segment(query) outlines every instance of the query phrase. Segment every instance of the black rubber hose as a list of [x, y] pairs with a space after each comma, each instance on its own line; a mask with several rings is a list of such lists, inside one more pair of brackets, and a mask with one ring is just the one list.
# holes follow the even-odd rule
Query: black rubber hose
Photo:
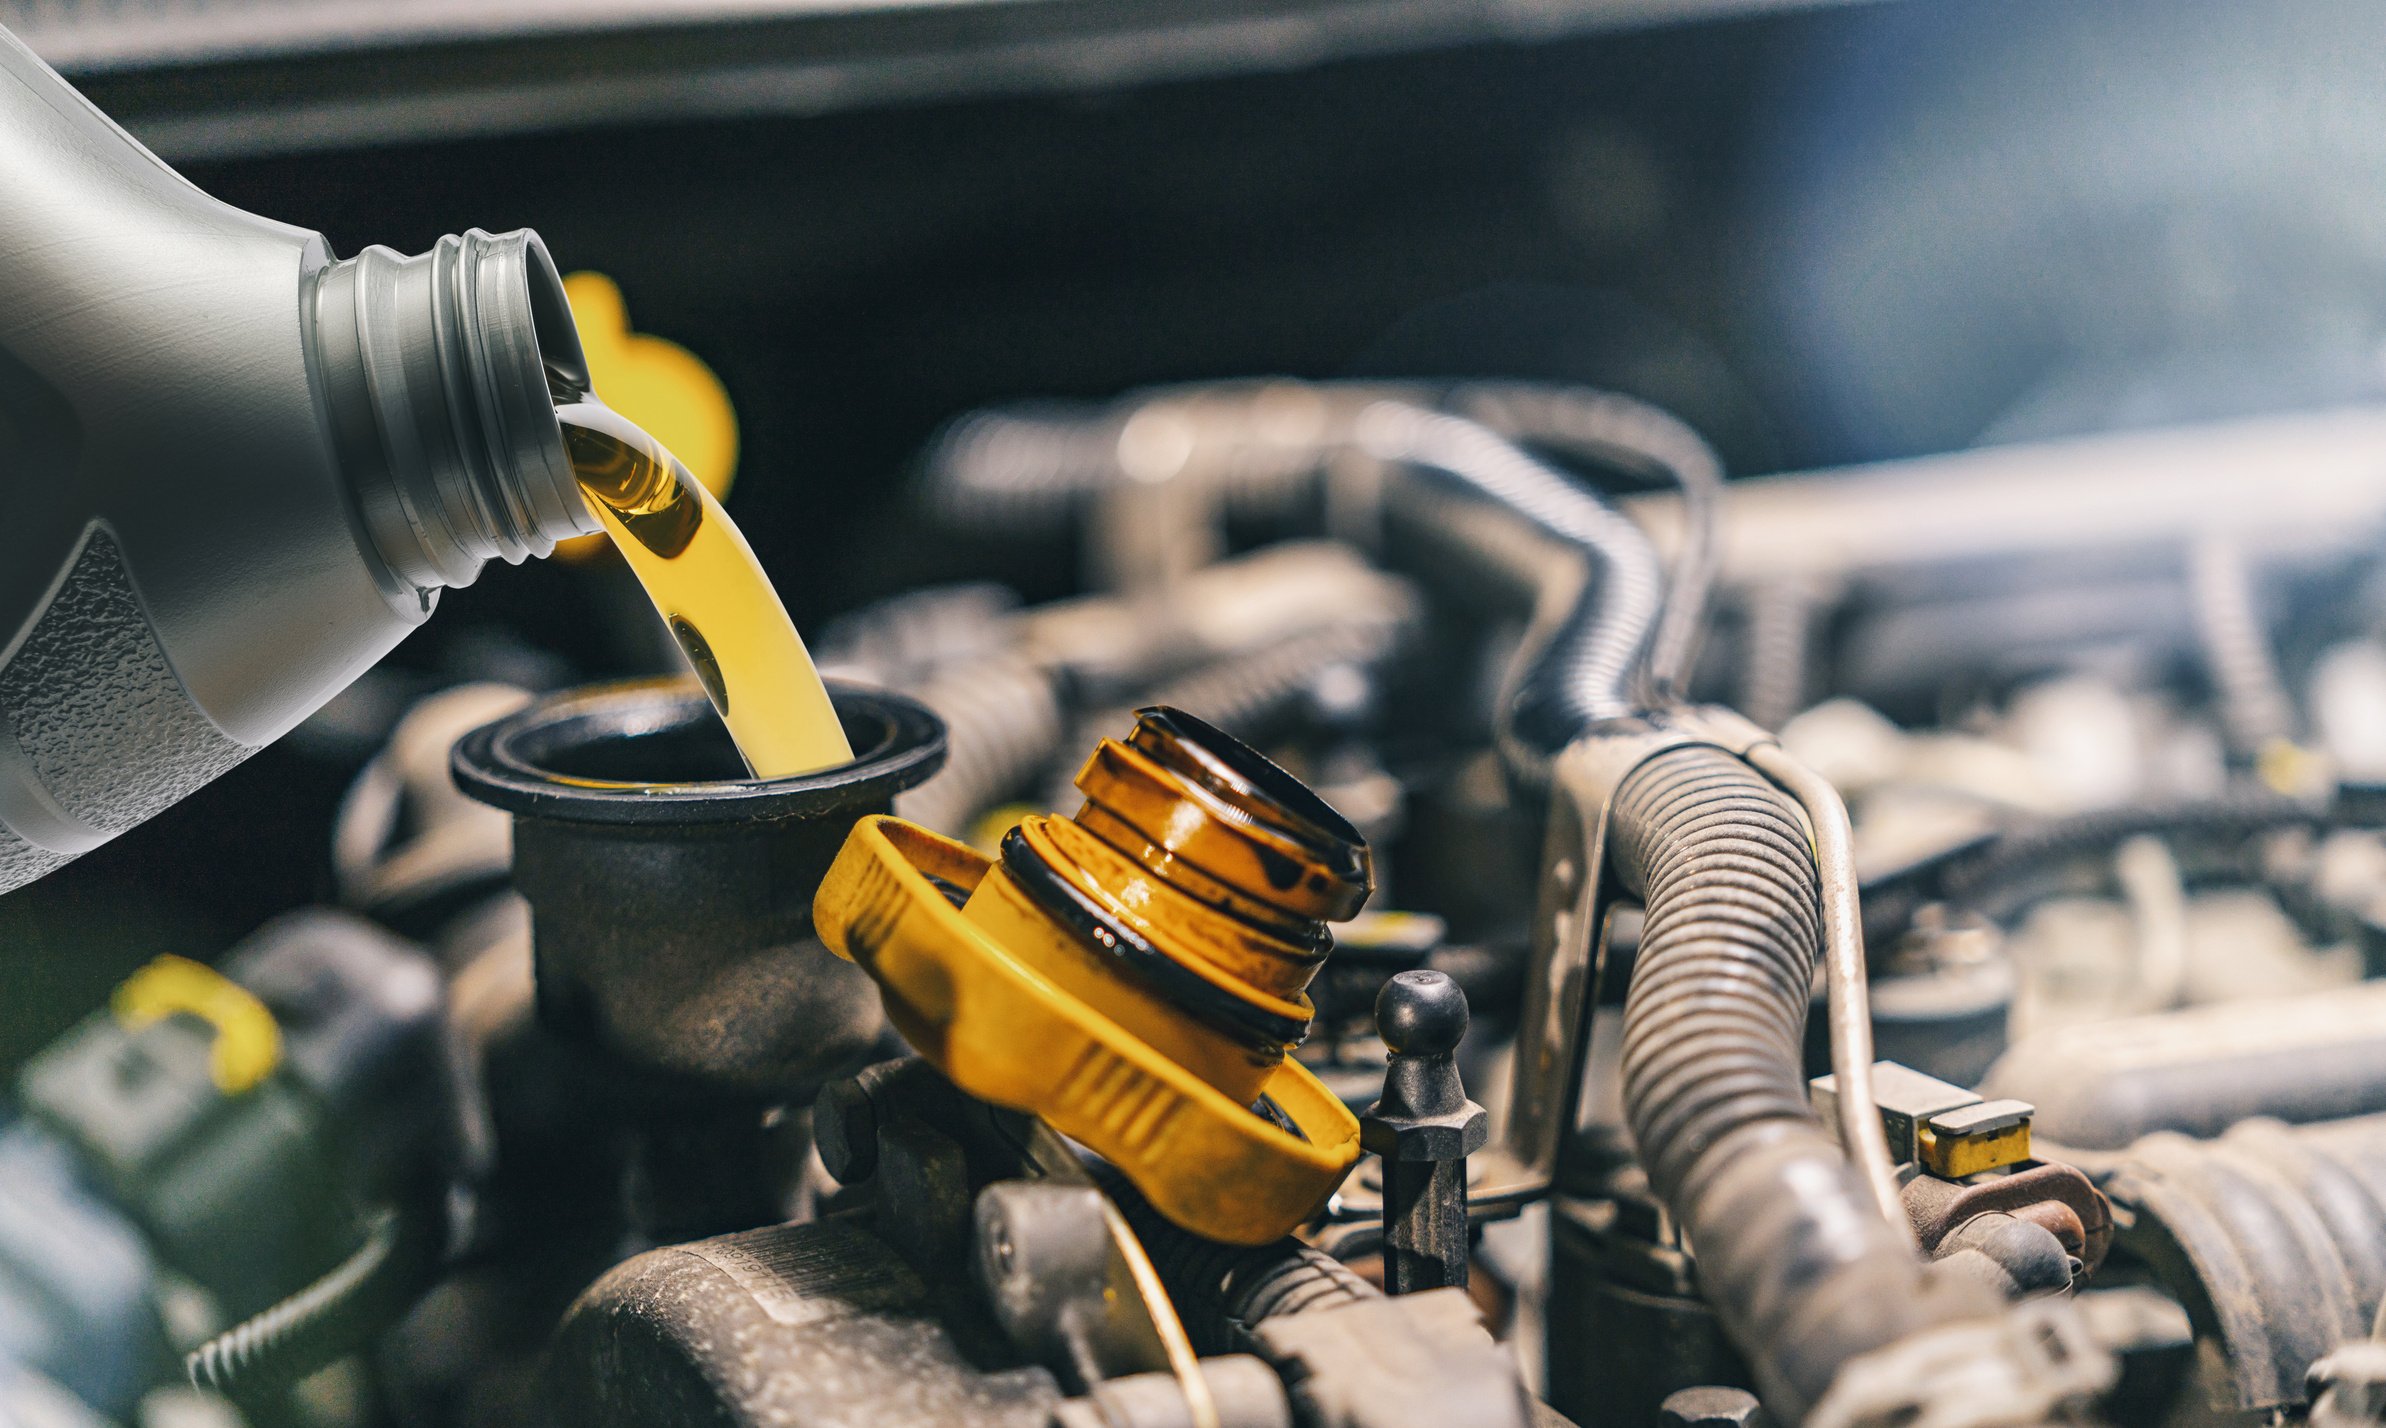
[[1270, 1245], [1254, 1247], [1223, 1244], [1197, 1236], [1164, 1219], [1123, 1178], [1105, 1169], [1096, 1173], [1138, 1238], [1170, 1296], [1194, 1349], [1203, 1356], [1252, 1351], [1251, 1332], [1267, 1320], [1380, 1298], [1383, 1293], [1327, 1254], [1290, 1237]]
[[[1452, 398], [1514, 428], [1517, 434], [1621, 470], [1658, 474], [1683, 488], [1688, 522], [1677, 561], [1677, 598], [1668, 606], [1661, 562], [1644, 532], [1581, 485], [1487, 424], [1411, 404], [1435, 399], [1428, 388], [1261, 383], [1175, 389], [1141, 396], [1110, 408], [1055, 407], [977, 413], [954, 426], [933, 447], [927, 464], [931, 494], [949, 517], [990, 522], [1020, 512], [1047, 521], [1077, 497], [1126, 479], [1118, 458], [1118, 440], [1137, 415], [1173, 403], [1224, 446], [1245, 452], [1244, 488], [1283, 494], [1303, 488], [1346, 439], [1379, 460], [1431, 472], [1578, 553], [1589, 571], [1579, 595], [1511, 681], [1499, 730], [1503, 757], [1528, 784], [1545, 783], [1549, 759], [1587, 729], [1675, 699], [1690, 675], [1714, 569], [1714, 510], [1721, 483], [1721, 465], [1695, 433], [1663, 411], [1615, 394], [1507, 384], [1461, 388]], [[1325, 400], [1305, 438], [1288, 442], [1269, 435], [1260, 408], [1295, 389]], [[1364, 402], [1346, 434], [1336, 410]]]
[[2037, 900], [2058, 889], [2053, 881], [2066, 865], [2085, 856], [2109, 856], [2125, 839], [2148, 834], [2183, 844], [2239, 844], [2261, 834], [2285, 828], [2324, 828], [2328, 822], [2326, 810], [2276, 794], [2248, 792], [2193, 802], [2129, 805], [2044, 820], [2010, 830], [1973, 854], [1955, 860], [1940, 880], [1946, 900], [1999, 922], [2010, 922]]
[[1490, 381], [1461, 386], [1448, 397], [1450, 407], [1517, 441], [1544, 446], [1614, 471], [1632, 472], [1679, 488], [1683, 518], [1663, 613], [1649, 647], [1648, 664], [1652, 698], [1661, 705], [1685, 693], [1706, 627], [1706, 610], [1717, 570], [1724, 473], [1720, 458], [1696, 431], [1666, 411], [1622, 394], [1572, 386]]
[[1740, 653], [1739, 709], [1762, 728], [1777, 730], [1808, 706], [1818, 631], [1831, 606], [1818, 582], [1792, 577], [1755, 586], [1748, 591], [1744, 607], [1743, 643]]
[[2187, 572], [2196, 632], [2215, 697], [2219, 720], [2233, 755], [2250, 765], [2271, 745], [2295, 738], [2300, 720], [2294, 701], [2280, 673], [2269, 626], [2259, 607], [2254, 576], [2240, 542], [2212, 534], [2192, 542], [2187, 557]]
[[384, 1210], [372, 1215], [357, 1249], [315, 1283], [206, 1342], [187, 1356], [185, 1367], [193, 1386], [218, 1393], [245, 1407], [260, 1403], [359, 1347], [396, 1318], [410, 1300], [426, 1260], [425, 1234], [409, 1228], [397, 1211]]
[[1549, 760], [1589, 729], [1639, 712], [1645, 691], [1632, 688], [1663, 603], [1663, 577], [1657, 555], [1644, 532], [1571, 479], [1475, 421], [1383, 401], [1360, 416], [1356, 433], [1359, 445], [1378, 458], [1436, 472], [1579, 553], [1590, 570], [1581, 594], [1512, 681], [1501, 723], [1501, 750], [1514, 770], [1534, 785], [1546, 782]]
[[1050, 402], [972, 412], [952, 424], [931, 443], [925, 457], [931, 501], [939, 515], [957, 526], [1036, 531], [1064, 519], [1077, 499], [1118, 481], [1117, 443], [1122, 420], [1116, 409], [1095, 404]]
[[1689, 1235], [1703, 1291], [1751, 1365], [1763, 1397], [1781, 1423], [1798, 1423], [1848, 1360], [1927, 1326], [1992, 1310], [1982, 1291], [1931, 1277], [1910, 1245], [1877, 1211], [1860, 1175], [1809, 1106], [1802, 1066], [1803, 1030], [1819, 948], [1819, 882], [1813, 856], [1793, 803], [1752, 768], [1719, 748], [1692, 745], [1657, 753], [1623, 780], [1611, 807], [1610, 846], [1616, 871], [1647, 910], [1624, 1012], [1623, 1091], [1626, 1116], [1652, 1187]]
[[2247, 876], [2246, 843], [2264, 834], [2291, 828], [2316, 830], [2362, 824], [2341, 805], [2331, 810], [2267, 792], [2243, 791], [2205, 800], [2127, 805], [2026, 822], [1866, 883], [1862, 890], [1866, 945], [1880, 951], [1893, 946], [1925, 906], [1938, 901], [2008, 926], [2045, 898], [2079, 888], [2074, 865], [2095, 858], [2097, 883], [2110, 882], [2109, 862], [2121, 843], [2137, 835], [2163, 838], [2179, 854], [2191, 881]]

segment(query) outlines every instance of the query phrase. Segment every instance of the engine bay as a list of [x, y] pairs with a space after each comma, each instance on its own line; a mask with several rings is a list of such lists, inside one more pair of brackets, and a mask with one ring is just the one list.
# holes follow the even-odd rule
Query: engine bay
[[[1371, 6], [1191, 7], [1135, 38], [1059, 20], [750, 18], [629, 45], [613, 31], [297, 41], [269, 26], [219, 52], [41, 4], [0, 18], [210, 193], [359, 244], [434, 235], [450, 213], [537, 227], [560, 259], [591, 363], [697, 364], [674, 445], [739, 521], [825, 674], [852, 763], [754, 779], [619, 557], [596, 546], [490, 571], [290, 736], [135, 832], [0, 900], [0, 1420], [61, 1427], [950, 1424], [1034, 1428], [1920, 1428], [2374, 1422], [2385, 1414], [2386, 738], [2386, 259], [2368, 9], [2307, 0], [2260, 19], [2221, 0], [1622, 7], [1584, 3], [1402, 21]], [[536, 56], [583, 76], [586, 106], [526, 104]]]

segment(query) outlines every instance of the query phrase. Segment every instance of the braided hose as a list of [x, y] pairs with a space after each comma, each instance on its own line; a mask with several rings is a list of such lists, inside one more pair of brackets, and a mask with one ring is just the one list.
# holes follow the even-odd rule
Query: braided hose
[[1026, 658], [1005, 654], [981, 659], [934, 676], [911, 692], [945, 721], [948, 753], [943, 769], [924, 783], [896, 797], [898, 815], [951, 836], [966, 835], [970, 822], [995, 805], [1032, 787], [1038, 773], [1061, 748], [1068, 727], [1050, 674]]
[[926, 457], [928, 488], [935, 511], [953, 525], [989, 524], [1007, 529], [1034, 528], [1058, 520], [1080, 496], [1105, 488], [1117, 481], [1117, 448], [1121, 419], [1107, 407], [1052, 403], [975, 412], [959, 419], [935, 440]]
[[201, 1345], [186, 1357], [185, 1368], [192, 1385], [252, 1406], [362, 1346], [403, 1308], [421, 1257], [395, 1211], [383, 1210], [374, 1215], [358, 1248], [315, 1283]]
[[[1078, 736], [1067, 743], [1070, 748], [1091, 748], [1118, 729], [1133, 724], [1133, 708], [1157, 704], [1182, 709], [1239, 738], [1264, 743], [1267, 727], [1313, 689], [1328, 672], [1341, 668], [1372, 669], [1394, 653], [1408, 632], [1408, 611], [1398, 611], [1379, 619], [1362, 620], [1301, 632], [1259, 650], [1218, 660], [1149, 691], [1134, 705], [1108, 710], [1077, 720]], [[1074, 803], [1076, 767], [1057, 769], [1046, 799], [1047, 807], [1064, 808]]]
[[1765, 1399], [1782, 1423], [1796, 1423], [1823, 1394], [1844, 1362], [1925, 1327], [1982, 1311], [1977, 1288], [1932, 1279], [1905, 1239], [1875, 1209], [1869, 1187], [1809, 1106], [1802, 1067], [1802, 1034], [1820, 947], [1819, 876], [1806, 833], [1791, 802], [1746, 763], [1710, 745], [1660, 751], [1626, 777], [1612, 801], [1609, 844], [1619, 877], [1645, 903], [1646, 919], [1627, 996], [1622, 1057], [1625, 1115], [1653, 1187], [1694, 1245], [1702, 1288], [1751, 1365]]
[[1681, 696], [1691, 676], [1720, 559], [1719, 528], [1724, 472], [1720, 457], [1694, 429], [1661, 408], [1621, 394], [1576, 387], [1515, 383], [1486, 383], [1463, 386], [1451, 394], [1450, 406], [1510, 438], [1547, 447], [1600, 465], [1656, 474], [1681, 489], [1685, 515], [1684, 534], [1672, 568], [1669, 596], [1647, 656], [1652, 700], [1663, 704]]
[[2290, 740], [2296, 732], [2296, 711], [2277, 667], [2267, 631], [2256, 606], [2251, 572], [2239, 543], [2214, 534], [2194, 541], [2189, 554], [2189, 573], [2195, 628], [2217, 697], [2221, 723], [2233, 752], [2250, 761], [2272, 745]]
[[1791, 578], [1761, 584], [1747, 591], [1740, 683], [1736, 705], [1749, 719], [1765, 729], [1778, 730], [1806, 707], [1812, 682], [1813, 650], [1818, 622], [1826, 603], [1815, 581]]
[[1435, 470], [1579, 552], [1591, 566], [1595, 578], [1513, 677], [1501, 729], [1502, 750], [1513, 768], [1535, 783], [1546, 783], [1548, 760], [1590, 728], [1635, 713], [1641, 701], [1628, 686], [1638, 668], [1663, 601], [1663, 579], [1654, 550], [1643, 531], [1561, 473], [1476, 422], [1387, 402], [1370, 407], [1359, 417], [1355, 437], [1377, 459]]

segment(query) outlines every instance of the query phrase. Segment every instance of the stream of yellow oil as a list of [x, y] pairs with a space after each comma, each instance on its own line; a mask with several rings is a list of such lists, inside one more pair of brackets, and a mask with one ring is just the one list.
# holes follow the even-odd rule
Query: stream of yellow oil
[[714, 497], [650, 435], [591, 396], [559, 392], [558, 416], [577, 479], [592, 509], [642, 585], [721, 716], [751, 772], [763, 779], [810, 772], [851, 761], [853, 754], [818, 673], [779, 596], [744, 538]]

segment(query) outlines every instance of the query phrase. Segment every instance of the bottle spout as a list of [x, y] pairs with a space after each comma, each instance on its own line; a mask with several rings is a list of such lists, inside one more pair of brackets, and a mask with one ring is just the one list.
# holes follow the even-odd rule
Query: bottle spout
[[325, 268], [315, 280], [312, 308], [314, 347], [335, 444], [372, 546], [398, 582], [417, 593], [469, 584], [490, 557], [514, 563], [550, 553], [558, 540], [600, 529], [579, 491], [554, 413], [553, 382], [585, 390], [587, 365], [555, 265], [537, 234], [528, 229], [495, 235], [476, 229], [440, 239], [427, 253], [409, 257], [378, 245]]

